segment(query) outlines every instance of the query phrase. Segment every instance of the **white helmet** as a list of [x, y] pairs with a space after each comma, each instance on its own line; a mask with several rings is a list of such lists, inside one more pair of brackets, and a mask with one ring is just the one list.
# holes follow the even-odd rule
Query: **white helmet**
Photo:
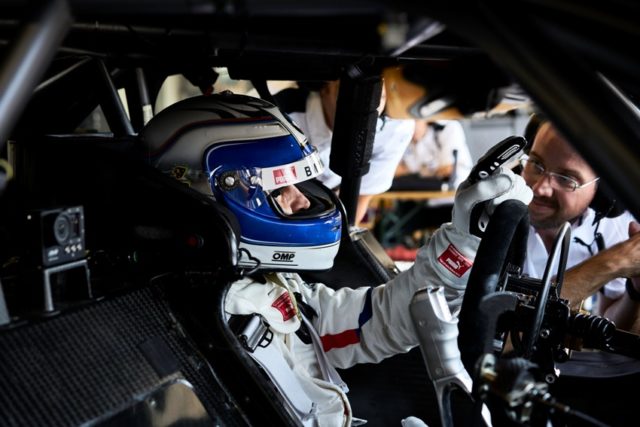
[[[341, 216], [335, 195], [315, 178], [324, 170], [316, 149], [309, 144], [302, 132], [273, 105], [261, 99], [227, 92], [218, 94], [190, 98], [168, 107], [153, 118], [140, 133], [148, 161], [163, 172], [226, 205], [237, 217], [241, 230], [240, 243], [241, 253], [240, 266], [268, 270], [325, 270], [331, 268], [340, 243], [341, 229]], [[277, 196], [288, 186], [295, 186], [310, 202], [309, 208], [293, 213], [283, 210]]]

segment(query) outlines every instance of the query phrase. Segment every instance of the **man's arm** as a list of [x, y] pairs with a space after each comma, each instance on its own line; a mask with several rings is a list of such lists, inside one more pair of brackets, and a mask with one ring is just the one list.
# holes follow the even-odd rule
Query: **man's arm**
[[356, 216], [354, 224], [357, 225], [361, 222], [364, 217], [366, 213], [371, 200], [373, 197], [373, 195], [359, 195], [358, 199], [356, 211]]
[[[631, 287], [630, 292], [625, 292], [622, 298], [616, 300], [612, 300], [603, 295], [600, 306], [601, 312], [607, 317], [615, 322], [617, 327], [621, 329], [628, 330], [635, 333], [640, 333], [640, 298], [636, 297], [640, 294], [640, 272], [636, 271], [626, 276], [631, 278], [627, 286]], [[629, 234], [630, 238], [627, 242], [632, 246], [630, 250], [638, 250], [639, 243], [633, 244], [634, 241], [638, 243], [638, 236], [640, 236], [640, 224], [632, 221], [629, 225]], [[628, 261], [634, 262], [633, 271], [639, 268], [638, 259]], [[625, 254], [620, 255], [625, 257]]]
[[[640, 276], [640, 224], [633, 222], [629, 225], [630, 238], [602, 251], [570, 269], [566, 271], [562, 287], [561, 297], [568, 299], [572, 309], [578, 309], [583, 300], [598, 291], [601, 287], [615, 278]], [[623, 297], [615, 300], [603, 296], [600, 308], [602, 315], [615, 322], [618, 327], [622, 329], [630, 328], [636, 320], [640, 318], [640, 301], [632, 301], [626, 292]], [[640, 292], [640, 279], [634, 281], [638, 291]]]
[[404, 162], [402, 159], [395, 170], [394, 176], [401, 176], [406, 175], [411, 173], [411, 172], [408, 167]]

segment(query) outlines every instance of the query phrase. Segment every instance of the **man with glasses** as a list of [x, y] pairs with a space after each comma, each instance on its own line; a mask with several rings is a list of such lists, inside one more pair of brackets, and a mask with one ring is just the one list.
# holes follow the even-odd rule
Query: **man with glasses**
[[595, 294], [599, 295], [597, 307], [593, 311], [614, 321], [618, 328], [640, 333], [640, 280], [635, 279], [640, 273], [640, 226], [628, 211], [615, 218], [598, 218], [595, 211], [589, 207], [596, 194], [599, 178], [590, 166], [569, 144], [549, 121], [543, 120], [537, 128], [529, 156], [521, 161], [523, 178], [533, 191], [534, 197], [529, 206], [529, 214], [532, 228], [529, 234], [524, 272], [533, 277], [542, 277], [557, 234], [567, 220], [571, 225], [571, 243], [561, 297], [568, 299], [573, 309], [578, 309], [584, 300]]

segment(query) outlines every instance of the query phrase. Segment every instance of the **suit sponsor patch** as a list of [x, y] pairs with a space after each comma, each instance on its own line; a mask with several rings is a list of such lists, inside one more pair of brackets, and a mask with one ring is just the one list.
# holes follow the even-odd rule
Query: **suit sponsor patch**
[[462, 255], [451, 243], [447, 248], [438, 258], [438, 262], [441, 264], [451, 272], [458, 277], [461, 277], [463, 275], [472, 267], [473, 263]]
[[282, 314], [284, 322], [292, 318], [296, 315], [296, 310], [293, 304], [290, 296], [288, 292], [285, 292], [277, 298], [271, 305]]

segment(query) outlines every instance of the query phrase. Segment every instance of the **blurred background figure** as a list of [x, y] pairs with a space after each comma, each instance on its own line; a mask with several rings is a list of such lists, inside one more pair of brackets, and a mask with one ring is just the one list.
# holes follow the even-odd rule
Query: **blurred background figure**
[[397, 168], [390, 191], [407, 192], [407, 198], [400, 196], [395, 200], [392, 215], [385, 215], [377, 224], [377, 234], [392, 259], [404, 261], [413, 261], [417, 249], [431, 232], [441, 224], [451, 220], [452, 196], [445, 193], [440, 198], [432, 192], [444, 192], [455, 190], [471, 171], [473, 163], [464, 128], [460, 122], [455, 120], [438, 120], [416, 119], [414, 134]]
[[471, 170], [473, 163], [462, 125], [457, 121], [432, 121], [417, 119], [415, 125], [415, 130], [411, 142], [408, 146], [396, 170], [396, 177], [392, 186], [392, 190], [438, 190], [443, 188], [443, 183], [446, 189], [454, 189], [464, 180]]

